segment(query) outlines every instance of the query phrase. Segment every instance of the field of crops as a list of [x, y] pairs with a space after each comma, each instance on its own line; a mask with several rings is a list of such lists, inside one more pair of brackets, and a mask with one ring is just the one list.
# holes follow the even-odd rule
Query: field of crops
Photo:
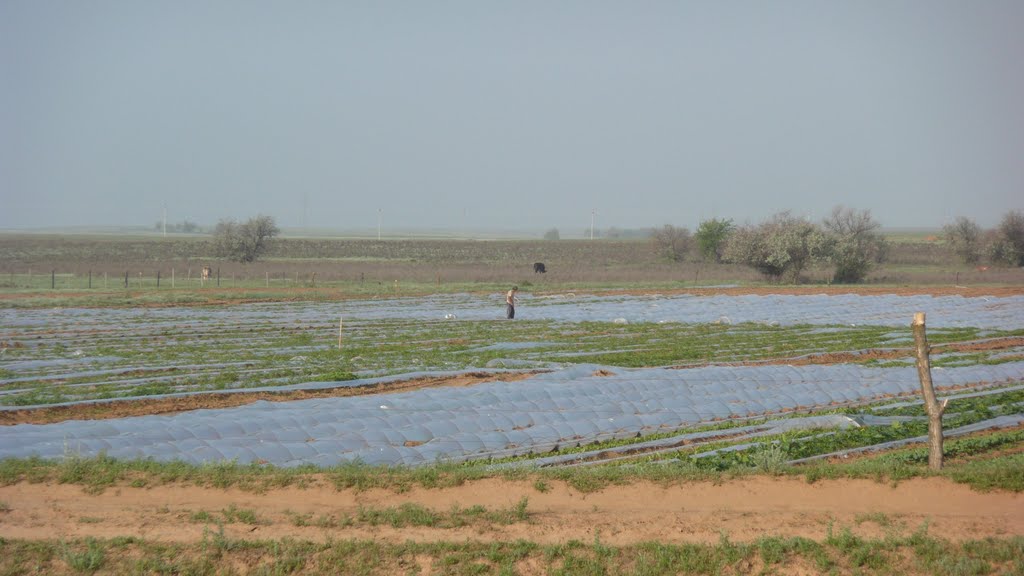
[[[783, 572], [812, 563], [811, 572], [912, 574], [1019, 571], [1024, 520], [1016, 513], [1024, 486], [1024, 293], [1016, 283], [988, 286], [982, 272], [961, 270], [960, 285], [840, 287], [754, 286], [728, 269], [608, 258], [597, 273], [570, 254], [544, 254], [552, 272], [536, 276], [529, 269], [533, 254], [513, 252], [521, 263], [467, 251], [451, 261], [403, 259], [397, 242], [380, 259], [296, 260], [280, 254], [256, 268], [241, 268], [197, 287], [194, 274], [129, 275], [128, 289], [110, 256], [114, 243], [67, 275], [38, 273], [39, 252], [9, 262], [0, 298], [0, 571], [57, 573], [291, 573], [586, 574], [636, 571], [653, 574]], [[926, 312], [934, 382], [940, 399], [949, 400], [943, 422], [948, 472], [928, 472], [927, 429], [909, 324], [915, 312]], [[522, 285], [516, 321], [504, 320], [504, 292], [512, 282]], [[848, 478], [814, 486], [782, 477]], [[339, 277], [301, 272], [338, 266]], [[706, 558], [707, 567], [679, 570], [698, 558]], [[132, 257], [150, 263], [151, 245]]]
[[[90, 423], [70, 422], [9, 428], [0, 442], [0, 456], [60, 458], [68, 454], [208, 462], [226, 461], [332, 466], [348, 460], [391, 465], [548, 456], [554, 451], [641, 441], [728, 422], [759, 421], [758, 436], [778, 426], [777, 418], [846, 410], [846, 419], [791, 421], [778, 434], [814, 436], [822, 428], [862, 428], [866, 406], [896, 398], [912, 398], [919, 386], [910, 354], [908, 319], [918, 309], [930, 313], [932, 342], [949, 348], [934, 357], [937, 386], [965, 400], [1002, 406], [998, 411], [975, 411], [956, 422], [965, 426], [1021, 411], [1019, 385], [1024, 376], [1024, 297], [978, 298], [885, 295], [607, 296], [548, 295], [522, 298], [520, 321], [501, 321], [501, 295], [453, 295], [330, 303], [263, 303], [226, 307], [10, 309], [0, 312], [3, 358], [0, 364], [0, 415], [39, 407], [193, 395], [355, 388], [465, 372], [495, 372], [498, 380], [468, 388], [431, 388], [363, 398], [330, 398], [284, 403], [262, 402], [218, 410]], [[500, 373], [527, 370], [544, 372], [526, 381], [502, 381]], [[921, 433], [912, 423], [900, 432], [904, 439]], [[845, 355], [849, 360], [838, 364], [825, 355]], [[736, 444], [748, 435], [735, 433]], [[970, 391], [987, 393], [978, 400]]]

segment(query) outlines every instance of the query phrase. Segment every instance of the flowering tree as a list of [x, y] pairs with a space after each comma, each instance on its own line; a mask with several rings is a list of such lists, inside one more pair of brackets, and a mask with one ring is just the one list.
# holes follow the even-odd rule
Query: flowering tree
[[869, 210], [859, 211], [837, 205], [823, 224], [829, 237], [830, 249], [829, 259], [835, 266], [833, 281], [839, 283], [854, 283], [863, 281], [875, 263], [884, 261], [887, 251], [887, 245], [883, 237], [875, 231], [881, 226], [872, 218]]
[[1024, 212], [1018, 211], [1012, 211], [1005, 214], [999, 225], [995, 230], [989, 249], [990, 256], [993, 262], [1013, 266], [1024, 266]]
[[748, 225], [737, 228], [729, 237], [723, 256], [725, 261], [751, 266], [770, 279], [797, 283], [802, 272], [812, 263], [827, 261], [830, 253], [831, 241], [820, 227], [809, 221], [791, 215], [788, 210], [775, 215], [767, 221], [757, 226]]

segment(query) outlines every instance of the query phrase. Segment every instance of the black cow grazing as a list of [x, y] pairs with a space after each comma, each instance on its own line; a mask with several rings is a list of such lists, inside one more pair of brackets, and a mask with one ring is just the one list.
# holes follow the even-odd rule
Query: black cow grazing
[[546, 273], [546, 268], [544, 263], [540, 262], [536, 262], [533, 266], [533, 269], [535, 273]]

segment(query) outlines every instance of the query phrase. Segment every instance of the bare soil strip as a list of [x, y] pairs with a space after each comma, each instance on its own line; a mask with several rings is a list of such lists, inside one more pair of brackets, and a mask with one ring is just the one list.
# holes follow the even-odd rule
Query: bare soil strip
[[[358, 538], [390, 542], [503, 541], [522, 539], [544, 544], [564, 543], [573, 540], [621, 545], [650, 541], [666, 543], [716, 543], [724, 533], [733, 541], [750, 541], [763, 536], [802, 537], [822, 541], [832, 525], [835, 533], [846, 527], [861, 537], [884, 538], [887, 534], [908, 535], [927, 526], [927, 534], [957, 541], [1024, 534], [1024, 495], [1002, 492], [979, 493], [944, 479], [914, 479], [894, 485], [867, 480], [835, 480], [807, 484], [803, 479], [754, 477], [721, 484], [697, 483], [664, 486], [647, 483], [610, 487], [594, 493], [581, 493], [555, 481], [542, 493], [530, 483], [492, 479], [475, 481], [453, 489], [413, 489], [407, 492], [335, 490], [324, 479], [307, 488], [286, 488], [260, 493], [176, 485], [140, 489], [124, 486], [91, 496], [79, 486], [23, 483], [0, 487], [0, 499], [9, 509], [0, 513], [0, 538], [32, 539], [137, 536], [150, 540], [199, 543], [212, 525], [194, 519], [200, 513], [223, 518], [221, 511], [231, 508], [254, 512], [258, 522], [225, 524], [225, 535], [236, 538], [324, 540]], [[528, 520], [507, 525], [477, 522], [458, 528], [374, 526], [356, 521], [346, 527], [344, 520], [357, 518], [360, 508], [391, 508], [410, 502], [441, 513], [479, 505], [491, 510], [509, 509], [526, 497]], [[307, 515], [309, 525], [299, 526], [295, 516]], [[333, 526], [317, 519], [333, 518]]]

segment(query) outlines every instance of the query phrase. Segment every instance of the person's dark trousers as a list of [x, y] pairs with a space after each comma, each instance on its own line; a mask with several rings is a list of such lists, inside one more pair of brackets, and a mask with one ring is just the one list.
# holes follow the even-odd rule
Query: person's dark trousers
[[514, 319], [515, 313], [515, 309], [513, 305], [509, 304], [507, 306], [507, 319]]

